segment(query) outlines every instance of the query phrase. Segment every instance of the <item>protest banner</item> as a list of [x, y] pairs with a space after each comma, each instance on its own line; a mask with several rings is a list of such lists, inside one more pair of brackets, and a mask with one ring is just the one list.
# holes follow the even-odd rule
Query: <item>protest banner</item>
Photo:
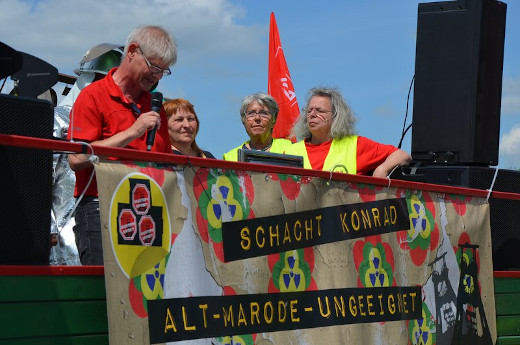
[[157, 166], [147, 163], [104, 162], [96, 166], [102, 221], [110, 340], [110, 344], [158, 344], [176, 342], [194, 344], [337, 344], [349, 342], [357, 344], [441, 344], [456, 343], [493, 344], [496, 335], [489, 206], [484, 198], [414, 189], [279, 173], [190, 166]]

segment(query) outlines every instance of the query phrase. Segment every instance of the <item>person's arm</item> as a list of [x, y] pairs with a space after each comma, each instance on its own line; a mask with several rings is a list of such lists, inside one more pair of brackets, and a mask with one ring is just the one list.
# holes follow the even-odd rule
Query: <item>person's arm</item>
[[383, 163], [381, 164], [374, 170], [373, 175], [375, 177], [386, 178], [396, 166], [406, 166], [411, 162], [412, 158], [408, 153], [400, 149], [398, 149], [389, 155]]
[[[91, 142], [90, 144], [93, 145], [109, 147], [125, 147], [132, 141], [140, 137], [155, 126], [158, 126], [158, 130], [160, 127], [160, 117], [158, 113], [151, 111], [150, 112], [142, 113], [137, 119], [131, 127], [108, 138], [101, 140]], [[72, 170], [77, 171], [93, 166], [93, 163], [89, 159], [90, 154], [83, 154], [76, 153], [72, 154], [69, 154], [69, 163]]]

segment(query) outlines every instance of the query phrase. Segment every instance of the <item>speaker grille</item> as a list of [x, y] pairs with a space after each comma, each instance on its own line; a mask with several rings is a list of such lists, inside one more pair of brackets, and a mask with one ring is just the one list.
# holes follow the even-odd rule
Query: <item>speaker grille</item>
[[[517, 221], [520, 214], [520, 201], [494, 198], [490, 198], [490, 222], [492, 241], [493, 262], [494, 270], [520, 269], [520, 257], [517, 253], [520, 246], [520, 222]], [[495, 169], [484, 167], [452, 166], [431, 165], [414, 168], [408, 167], [395, 171], [391, 178], [411, 181], [463, 187], [487, 190], [491, 187], [495, 173]], [[506, 170], [500, 169], [493, 186], [493, 191], [520, 193], [520, 171]]]
[[506, 4], [493, 0], [474, 0], [470, 1], [448, 1], [419, 4], [417, 30], [412, 139], [412, 156], [419, 161], [442, 164], [493, 166], [498, 164], [499, 133], [506, 10]]
[[[3, 215], [2, 225], [0, 229], [2, 236], [0, 243], [0, 264], [48, 264], [50, 249], [50, 217], [52, 197], [52, 151], [6, 146], [0, 146], [0, 158], [2, 165], [0, 172], [0, 189], [2, 193], [0, 200], [0, 209]], [[53, 107], [50, 102], [41, 100], [19, 97], [0, 95], [0, 109], [2, 120], [0, 124], [0, 132], [4, 134], [20, 135], [43, 138], [52, 138], [53, 124]]]

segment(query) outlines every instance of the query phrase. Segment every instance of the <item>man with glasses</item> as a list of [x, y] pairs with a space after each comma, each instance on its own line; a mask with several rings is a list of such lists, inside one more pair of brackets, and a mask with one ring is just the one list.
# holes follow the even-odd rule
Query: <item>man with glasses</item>
[[[119, 67], [111, 69], [105, 78], [89, 85], [80, 92], [70, 114], [70, 127], [68, 133], [68, 139], [78, 142], [86, 142], [96, 146], [121, 147], [145, 151], [147, 149], [146, 140], [147, 132], [157, 126], [155, 141], [150, 151], [157, 152], [171, 153], [166, 116], [162, 107], [159, 114], [151, 110], [151, 95], [149, 91], [157, 84], [162, 77], [172, 74], [169, 67], [175, 64], [177, 57], [177, 49], [174, 40], [166, 30], [157, 26], [140, 26], [132, 31], [128, 37], [124, 49], [122, 60]], [[75, 197], [83, 196], [76, 210], [75, 217], [76, 221], [75, 232], [81, 261], [83, 265], [102, 265], [103, 261], [97, 185], [91, 160], [89, 154], [69, 154], [69, 162], [76, 175]]]
[[238, 161], [238, 150], [243, 149], [263, 151], [267, 151], [275, 153], [284, 153], [287, 146], [292, 145], [292, 142], [286, 139], [277, 139], [272, 137], [272, 133], [277, 117], [279, 111], [279, 107], [276, 101], [272, 96], [262, 93], [258, 93], [247, 96], [243, 99], [240, 111], [241, 119], [245, 129], [249, 137], [248, 141], [224, 154], [222, 159], [230, 161]]
[[369, 175], [385, 178], [398, 166], [404, 166], [410, 163], [411, 157], [408, 153], [391, 145], [380, 144], [365, 137], [355, 135], [354, 125], [356, 120], [351, 109], [346, 103], [339, 91], [335, 89], [319, 87], [311, 89], [309, 95], [306, 106], [292, 129], [292, 135], [300, 141], [290, 147], [286, 153], [304, 157], [304, 168], [341, 172], [352, 174]]

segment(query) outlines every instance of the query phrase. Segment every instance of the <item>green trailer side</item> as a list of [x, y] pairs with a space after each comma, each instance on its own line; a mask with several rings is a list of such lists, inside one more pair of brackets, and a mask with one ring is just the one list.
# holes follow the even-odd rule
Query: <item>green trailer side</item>
[[497, 345], [516, 345], [520, 344], [520, 271], [513, 272], [495, 272], [494, 282], [496, 311], [497, 332], [498, 334]]
[[[12, 266], [0, 268], [0, 345], [85, 345], [89, 344], [108, 345], [108, 327], [104, 276], [102, 267], [81, 268], [27, 268]], [[513, 272], [495, 272], [494, 282], [495, 286], [496, 316], [498, 337], [496, 345], [505, 345], [520, 344], [520, 271]]]
[[0, 345], [85, 345], [89, 344], [108, 345], [108, 325], [104, 276], [102, 267], [84, 270], [76, 267], [77, 275], [66, 269], [51, 271], [46, 274], [44, 268], [33, 270], [35, 274], [23, 274], [24, 267], [18, 270], [10, 269], [10, 275], [6, 275], [5, 269], [0, 268]]

